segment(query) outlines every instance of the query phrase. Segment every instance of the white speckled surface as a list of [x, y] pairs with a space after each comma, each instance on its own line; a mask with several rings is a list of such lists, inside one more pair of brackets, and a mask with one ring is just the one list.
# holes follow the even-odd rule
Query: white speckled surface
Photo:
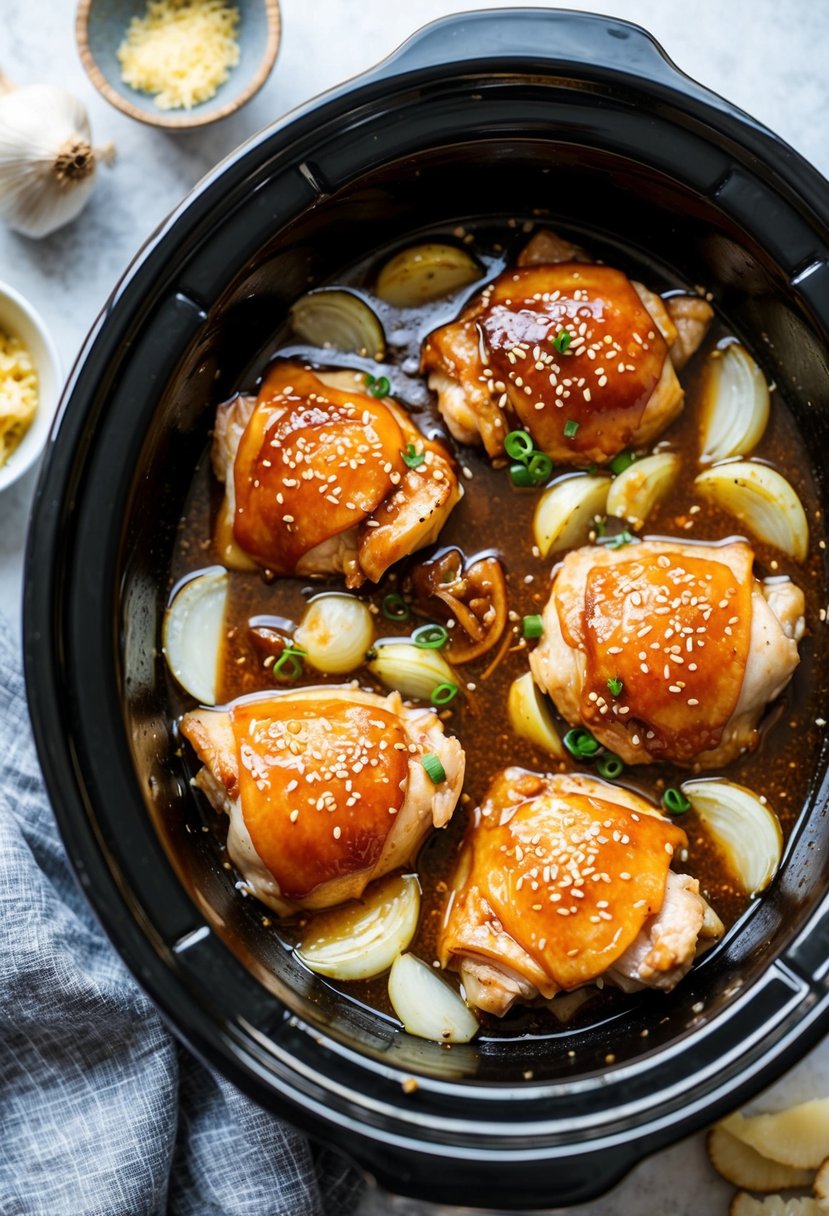
[[[202, 175], [247, 136], [294, 105], [373, 64], [424, 22], [457, 9], [497, 6], [485, 0], [451, 4], [441, 0], [406, 0], [405, 5], [373, 0], [283, 0], [284, 38], [277, 66], [265, 88], [247, 108], [213, 129], [175, 137], [148, 129], [119, 114], [98, 97], [81, 69], [74, 43], [74, 6], [71, 0], [1, 0], [0, 68], [19, 83], [49, 80], [74, 90], [88, 106], [97, 140], [115, 140], [119, 158], [113, 170], [103, 170], [91, 204], [75, 224], [39, 243], [0, 230], [0, 277], [27, 295], [49, 324], [67, 369], [71, 366], [85, 334], [126, 265], [156, 225]], [[682, 5], [665, 0], [582, 0], [581, 7], [633, 20], [649, 28], [680, 67], [772, 127], [822, 170], [829, 174], [829, 73], [829, 5], [798, 0], [700, 0]], [[714, 1178], [705, 1161], [701, 1136], [643, 1162], [618, 1189], [599, 1202], [569, 1210], [587, 1216], [711, 1216], [726, 1212], [731, 1189]], [[0, 608], [18, 631], [24, 537], [35, 479], [32, 474], [0, 497]], [[829, 1092], [829, 1050], [822, 1045], [758, 1103], [769, 1107]], [[409, 1215], [411, 1206], [383, 1203], [377, 1210]]]

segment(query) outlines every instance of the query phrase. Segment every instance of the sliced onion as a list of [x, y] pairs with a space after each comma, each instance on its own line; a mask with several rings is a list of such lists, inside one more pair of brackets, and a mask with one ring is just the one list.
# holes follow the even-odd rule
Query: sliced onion
[[748, 456], [763, 436], [769, 418], [770, 400], [766, 378], [754, 360], [741, 345], [735, 343], [709, 354], [703, 374], [701, 405], [701, 459], [705, 464], [735, 456]]
[[596, 517], [605, 514], [610, 483], [609, 477], [576, 473], [555, 482], [541, 495], [536, 508], [533, 524], [535, 540], [542, 556], [579, 546], [585, 541]]
[[714, 778], [686, 781], [680, 787], [727, 862], [734, 875], [749, 895], [757, 894], [766, 888], [776, 874], [782, 855], [782, 833], [776, 813], [751, 791], [728, 781]]
[[615, 477], [609, 489], [606, 507], [607, 513], [627, 521], [636, 528], [641, 527], [657, 504], [665, 497], [675, 483], [681, 465], [680, 456], [671, 452], [660, 452], [635, 461]]
[[818, 1169], [829, 1155], [829, 1098], [810, 1100], [777, 1112], [747, 1116], [737, 1113], [728, 1116], [717, 1125], [764, 1156], [794, 1168], [803, 1169]]
[[439, 652], [432, 649], [423, 649], [409, 642], [387, 642], [376, 647], [376, 656], [368, 665], [369, 669], [387, 688], [398, 691], [405, 696], [420, 699], [428, 702], [437, 686], [443, 683], [457, 683], [456, 674]]
[[203, 705], [215, 705], [218, 697], [219, 664], [224, 634], [224, 622], [229, 590], [229, 575], [223, 567], [213, 567], [197, 575], [179, 587], [165, 614], [162, 632], [162, 647], [169, 669], [180, 685]]
[[543, 751], [559, 759], [565, 759], [565, 752], [548, 706], [535, 683], [531, 671], [514, 680], [510, 687], [507, 704], [509, 720], [515, 734], [528, 740]]
[[409, 1034], [441, 1043], [464, 1043], [470, 1041], [479, 1028], [477, 1019], [458, 993], [429, 966], [414, 955], [410, 953], [400, 955], [392, 965], [388, 983], [389, 999], [396, 1014]]
[[378, 297], [397, 308], [413, 308], [449, 295], [481, 278], [483, 271], [480, 265], [469, 253], [454, 246], [430, 243], [414, 246], [399, 253], [383, 266], [378, 276], [375, 289]]
[[372, 615], [364, 602], [356, 597], [346, 594], [334, 593], [321, 595], [310, 602], [302, 621], [295, 633], [295, 642], [306, 651], [307, 661], [318, 670], [331, 674], [347, 673], [362, 665], [374, 639], [374, 627]]
[[709, 1159], [713, 1167], [723, 1178], [740, 1188], [767, 1193], [785, 1188], [807, 1187], [812, 1179], [812, 1174], [769, 1159], [735, 1137], [721, 1125], [716, 1125], [709, 1131], [706, 1141], [706, 1147]]
[[385, 337], [382, 325], [373, 310], [358, 296], [350, 292], [337, 289], [322, 289], [307, 294], [294, 303], [290, 311], [291, 323], [297, 335], [310, 344], [319, 347], [332, 347], [338, 350], [357, 353], [362, 356], [379, 360], [385, 357]]
[[790, 484], [782, 475], [769, 466], [749, 461], [731, 461], [706, 470], [695, 478], [695, 485], [704, 496], [733, 515], [758, 539], [776, 547], [797, 561], [803, 562], [808, 554], [809, 530], [806, 515], [799, 498]]
[[360, 900], [314, 916], [308, 923], [296, 948], [297, 957], [311, 970], [328, 977], [346, 981], [367, 979], [380, 974], [390, 968], [396, 957], [408, 948], [417, 930], [420, 908], [420, 887], [416, 875], [391, 876], [370, 885]]

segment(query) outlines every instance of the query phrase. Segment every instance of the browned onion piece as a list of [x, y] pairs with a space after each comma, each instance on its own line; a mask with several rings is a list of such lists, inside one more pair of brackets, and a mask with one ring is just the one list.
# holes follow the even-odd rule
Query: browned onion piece
[[[459, 549], [450, 549], [436, 557], [415, 567], [410, 578], [416, 599], [445, 620], [454, 619], [457, 627], [450, 631], [450, 639], [445, 652], [448, 659], [455, 664], [463, 664], [478, 659], [494, 647], [501, 637], [507, 624], [508, 604], [506, 581], [500, 561], [494, 557], [484, 557], [466, 565], [464, 556]], [[442, 604], [440, 610], [432, 603], [436, 599]]]

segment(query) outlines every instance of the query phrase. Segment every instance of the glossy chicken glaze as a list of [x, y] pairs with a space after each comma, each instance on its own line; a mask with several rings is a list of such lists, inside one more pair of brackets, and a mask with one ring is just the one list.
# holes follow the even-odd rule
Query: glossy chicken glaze
[[[530, 522], [535, 501], [533, 492], [511, 490], [503, 469], [495, 469], [463, 447], [458, 456], [465, 470], [466, 501], [441, 535], [441, 542], [460, 544], [467, 556], [489, 543], [501, 554], [507, 569], [511, 611], [515, 615], [538, 610], [546, 598], [543, 565], [531, 554]], [[512, 737], [502, 714], [508, 682], [526, 668], [526, 642], [513, 635], [511, 648], [494, 670], [484, 676], [488, 662], [465, 667], [466, 693], [446, 715], [447, 729], [459, 736], [467, 753], [471, 770], [464, 801], [473, 803], [484, 796], [487, 783], [496, 769], [516, 762], [541, 771], [550, 763], [529, 744]], [[257, 575], [234, 582], [232, 612], [233, 643], [225, 659], [224, 698], [262, 687], [261, 660], [245, 629], [247, 621], [267, 617], [298, 621], [302, 611], [302, 585], [288, 580], [266, 589]], [[450, 876], [464, 816], [457, 814], [449, 832], [432, 838], [419, 866], [428, 897], [420, 936], [413, 947], [422, 957], [431, 958], [444, 899], [443, 885]], [[689, 835], [690, 869], [699, 875], [718, 912], [731, 922], [741, 909], [741, 898], [697, 826]], [[733, 522], [706, 507], [688, 517], [689, 493], [687, 480], [681, 479], [674, 496], [654, 518], [654, 532], [693, 528], [694, 536], [719, 540], [733, 530]], [[785, 739], [773, 754], [767, 751], [758, 769], [758, 759], [741, 762], [744, 783], [769, 787], [770, 773], [785, 771]], [[668, 770], [638, 770], [623, 777], [657, 798], [661, 788], [675, 780]], [[687, 411], [676, 435], [669, 433], [670, 445], [684, 447], [691, 458], [696, 446], [693, 421]], [[359, 985], [354, 995], [382, 1009], [385, 1005], [380, 984]], [[377, 608], [390, 588], [405, 586], [404, 572], [395, 571], [383, 581], [372, 599]], [[769, 572], [781, 569], [781, 561], [760, 549], [760, 558]], [[771, 431], [772, 443], [763, 450], [775, 451], [774, 436], [781, 426], [791, 441], [791, 428], [784, 418]], [[416, 411], [415, 418], [427, 434], [437, 434], [429, 417]], [[779, 788], [784, 797], [797, 798], [787, 774]], [[405, 634], [405, 629], [382, 620], [382, 632]], [[498, 1033], [510, 1033], [509, 1020], [497, 1026]], [[319, 682], [319, 677], [308, 672], [304, 682]], [[356, 673], [363, 684], [371, 681], [365, 673]], [[786, 804], [776, 801], [785, 821]], [[199, 516], [198, 493], [194, 500], [195, 516]], [[469, 545], [470, 534], [476, 537], [475, 547]], [[545, 1029], [543, 1017], [537, 1028]]]

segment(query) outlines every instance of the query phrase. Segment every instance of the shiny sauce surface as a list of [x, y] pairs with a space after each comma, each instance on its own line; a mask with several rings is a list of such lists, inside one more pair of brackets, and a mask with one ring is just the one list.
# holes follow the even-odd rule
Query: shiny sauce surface
[[[420, 930], [410, 949], [426, 961], [434, 961], [436, 934], [450, 879], [471, 808], [481, 802], [495, 772], [513, 764], [537, 771], [580, 771], [576, 761], [559, 764], [510, 729], [506, 707], [510, 683], [528, 670], [528, 649], [535, 644], [522, 636], [522, 617], [539, 613], [547, 601], [555, 559], [543, 560], [534, 547], [532, 520], [540, 490], [513, 487], [505, 460], [492, 464], [481, 448], [458, 445], [450, 438], [418, 373], [420, 342], [432, 329], [457, 317], [465, 295], [401, 314], [373, 300], [368, 285], [379, 261], [329, 285], [356, 288], [377, 308], [390, 338], [388, 362], [373, 369], [391, 379], [392, 395], [408, 409], [416, 426], [428, 437], [441, 437], [455, 453], [461, 471], [464, 497], [449, 518], [437, 545], [400, 562], [375, 586], [369, 582], [358, 591], [375, 615], [377, 637], [406, 637], [430, 616], [395, 622], [382, 613], [388, 594], [406, 590], [412, 567], [452, 546], [462, 550], [468, 561], [483, 554], [499, 556], [506, 574], [511, 620], [500, 644], [481, 658], [460, 666], [460, 694], [441, 713], [446, 732], [457, 735], [467, 755], [464, 792], [448, 828], [430, 834], [417, 863], [424, 896]], [[805, 803], [823, 733], [817, 672], [827, 657], [825, 610], [827, 595], [823, 561], [825, 528], [813, 480], [809, 453], [780, 392], [772, 389], [770, 419], [764, 438], [752, 455], [773, 465], [788, 478], [804, 504], [811, 530], [809, 558], [802, 565], [749, 536], [756, 557], [755, 574], [760, 580], [787, 575], [805, 592], [807, 631], [800, 645], [801, 662], [790, 685], [766, 713], [757, 750], [706, 776], [722, 775], [767, 797], [787, 835]], [[325, 590], [343, 590], [342, 579], [267, 578], [260, 572], [232, 572], [219, 697], [220, 704], [262, 689], [343, 683], [344, 676], [327, 676], [308, 667], [288, 686], [271, 675], [273, 663], [261, 641], [269, 630], [288, 634], [300, 622], [309, 599]], [[677, 484], [640, 530], [639, 537], [717, 542], [742, 534], [734, 519], [697, 496], [692, 482], [698, 472], [700, 380], [705, 355], [736, 336], [717, 313], [700, 350], [678, 376], [687, 394], [683, 413], [656, 441], [682, 457]], [[170, 570], [170, 588], [186, 575], [222, 560], [212, 538], [221, 495], [206, 452], [193, 479]], [[728, 927], [744, 912], [748, 902], [692, 810], [676, 821], [688, 837], [687, 857], [679, 868], [699, 878], [701, 891]], [[502, 1020], [482, 1016], [484, 1038], [559, 1031], [562, 1025], [541, 1006], [535, 1010], [517, 1009]], [[626, 769], [617, 782], [658, 803], [664, 790], [687, 779], [689, 770], [657, 764]], [[333, 984], [345, 997], [389, 1014], [385, 977], [360, 983]], [[575, 1015], [574, 1025], [584, 1024], [629, 998], [604, 990]], [[271, 355], [298, 351], [321, 368], [332, 364], [323, 352], [298, 347], [288, 331], [276, 336]], [[281, 923], [263, 906], [262, 924], [288, 946], [294, 941], [303, 921]], [[467, 241], [493, 276], [504, 266], [503, 246]], [[663, 293], [686, 286], [675, 281], [657, 282], [634, 262], [621, 268]], [[364, 666], [347, 676], [373, 692], [387, 692]], [[224, 819], [205, 808], [204, 819], [221, 847]], [[171, 689], [171, 701], [178, 710], [191, 707], [179, 690]], [[337, 367], [362, 367], [365, 361], [336, 355]], [[255, 379], [239, 389], [255, 390]], [[569, 727], [557, 720], [561, 735]]]

